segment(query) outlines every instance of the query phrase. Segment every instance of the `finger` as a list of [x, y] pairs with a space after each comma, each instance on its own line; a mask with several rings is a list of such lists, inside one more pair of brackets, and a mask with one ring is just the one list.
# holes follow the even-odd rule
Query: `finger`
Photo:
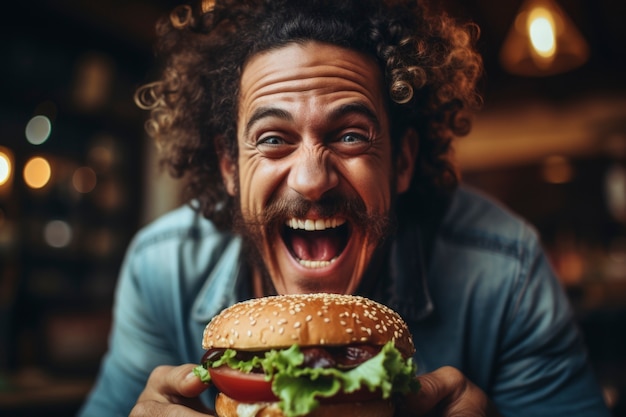
[[149, 378], [147, 384], [147, 388], [140, 397], [141, 400], [145, 393], [146, 399], [158, 399], [153, 397], [155, 395], [166, 397], [176, 397], [180, 396], [188, 398], [195, 397], [208, 388], [208, 385], [202, 382], [193, 372], [193, 368], [197, 365], [191, 364], [176, 366], [160, 366], [154, 369]]
[[485, 394], [477, 387], [464, 377], [462, 373], [453, 367], [443, 367], [435, 371], [418, 377], [421, 387], [417, 393], [407, 395], [405, 407], [409, 411], [407, 415], [416, 416], [425, 415], [436, 410], [438, 415], [445, 416], [463, 415], [468, 416], [482, 416], [486, 415], [488, 400]]

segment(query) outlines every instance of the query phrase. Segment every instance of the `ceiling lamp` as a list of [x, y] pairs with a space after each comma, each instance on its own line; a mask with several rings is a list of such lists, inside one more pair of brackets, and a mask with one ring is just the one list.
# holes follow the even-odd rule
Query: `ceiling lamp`
[[500, 61], [505, 70], [513, 74], [525, 76], [547, 76], [565, 72], [578, 67], [585, 63], [589, 55], [589, 49], [587, 43], [573, 23], [559, 6], [552, 0], [526, 0], [520, 8], [503, 44], [500, 55]]

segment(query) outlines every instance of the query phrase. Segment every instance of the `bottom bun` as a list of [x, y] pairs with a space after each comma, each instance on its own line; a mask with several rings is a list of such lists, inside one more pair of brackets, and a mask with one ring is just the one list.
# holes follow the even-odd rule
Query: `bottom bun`
[[[376, 400], [362, 402], [322, 404], [306, 416], [311, 417], [392, 417], [396, 408], [390, 400]], [[219, 393], [216, 399], [215, 407], [218, 417], [284, 417], [284, 415], [278, 406], [278, 402], [243, 403], [233, 399], [222, 393]]]

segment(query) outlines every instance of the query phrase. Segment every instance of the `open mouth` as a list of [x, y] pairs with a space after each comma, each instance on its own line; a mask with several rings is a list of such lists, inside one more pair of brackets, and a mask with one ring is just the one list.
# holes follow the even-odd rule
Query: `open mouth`
[[293, 257], [304, 267], [313, 269], [322, 268], [328, 266], [338, 258], [344, 250], [349, 240], [350, 234], [350, 227], [344, 218], [314, 219], [301, 219], [291, 218], [286, 221], [282, 233], [283, 241]]

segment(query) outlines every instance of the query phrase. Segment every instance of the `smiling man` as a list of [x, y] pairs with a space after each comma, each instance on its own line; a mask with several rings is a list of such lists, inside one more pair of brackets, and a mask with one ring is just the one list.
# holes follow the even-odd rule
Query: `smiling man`
[[118, 285], [110, 346], [95, 387], [80, 413], [84, 416], [195, 416], [212, 413], [215, 391], [191, 372], [205, 352], [199, 342], [206, 323], [224, 308], [244, 299], [275, 294], [323, 292], [361, 294], [394, 308], [407, 323], [414, 339], [421, 391], [402, 398], [399, 416], [608, 416], [567, 301], [531, 227], [489, 199], [460, 185], [449, 154], [452, 139], [469, 131], [463, 114], [478, 102], [475, 86], [482, 64], [474, 48], [475, 30], [412, 0], [226, 0], [205, 2], [177, 8], [158, 25], [158, 50], [163, 60], [162, 78], [138, 90], [138, 103], [152, 112], [147, 128], [163, 150], [163, 161], [176, 177], [185, 177], [189, 203], [141, 230], [128, 250]]

